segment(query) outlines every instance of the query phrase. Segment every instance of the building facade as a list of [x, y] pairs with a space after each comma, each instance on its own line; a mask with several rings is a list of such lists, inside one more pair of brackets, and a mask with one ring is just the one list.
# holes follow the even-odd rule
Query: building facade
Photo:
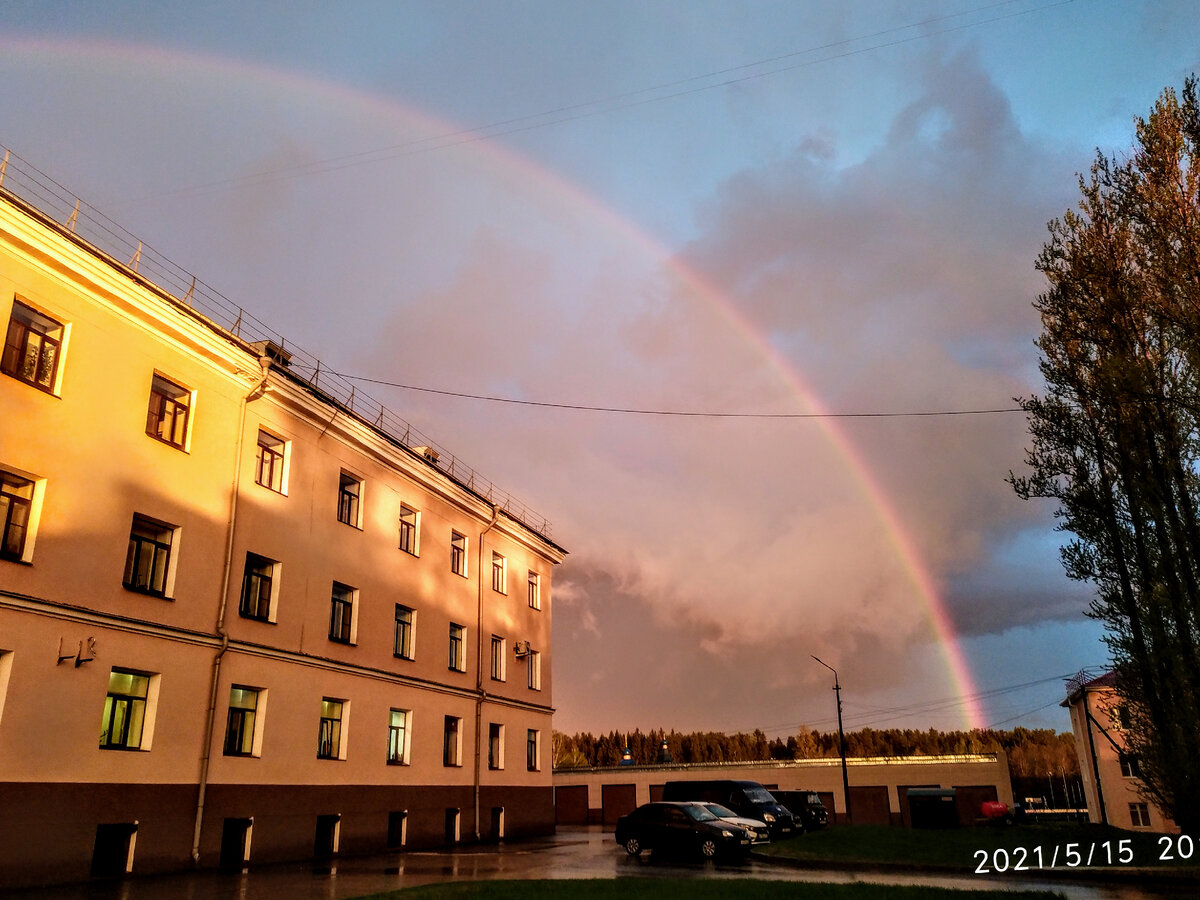
[[1062, 705], [1069, 709], [1090, 821], [1132, 829], [1160, 832], [1179, 832], [1178, 827], [1159, 807], [1142, 796], [1140, 792], [1138, 756], [1127, 753], [1121, 718], [1121, 710], [1112, 672], [1091, 679], [1082, 673], [1068, 684], [1068, 696]]
[[[555, 770], [554, 781], [559, 824], [600, 824], [615, 828], [616, 820], [641, 804], [662, 799], [665, 782], [721, 779], [757, 781], [769, 790], [817, 792], [829, 813], [831, 823], [847, 824], [840, 757], [795, 760], [728, 763], [670, 764]], [[1013, 797], [1006, 755], [1001, 752], [969, 755], [856, 758], [847, 758], [852, 824], [910, 825], [908, 794], [909, 789], [954, 788], [959, 819], [970, 824], [980, 815], [981, 804], [987, 800], [1004, 802], [1012, 809]]]
[[0, 326], [6, 330], [0, 381], [0, 886], [352, 853], [547, 832], [555, 827], [551, 775], [551, 579], [565, 553], [546, 534], [447, 466], [431, 448], [410, 446], [390, 430], [321, 387], [319, 370], [300, 372], [278, 341], [246, 341], [137, 272], [137, 261], [120, 263], [31, 205], [0, 189]]

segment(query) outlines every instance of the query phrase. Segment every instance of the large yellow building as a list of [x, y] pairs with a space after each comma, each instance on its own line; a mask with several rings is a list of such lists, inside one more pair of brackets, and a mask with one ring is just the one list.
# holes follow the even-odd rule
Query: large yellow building
[[187, 292], [169, 293], [138, 258], [121, 262], [15, 195], [0, 187], [0, 327], [5, 329], [0, 386], [0, 887], [219, 864], [231, 865], [548, 832], [555, 826], [551, 777], [551, 569], [564, 558], [545, 527], [452, 461], [407, 437], [387, 412], [340, 395], [318, 366], [301, 366], [276, 339], [253, 340], [197, 311]]

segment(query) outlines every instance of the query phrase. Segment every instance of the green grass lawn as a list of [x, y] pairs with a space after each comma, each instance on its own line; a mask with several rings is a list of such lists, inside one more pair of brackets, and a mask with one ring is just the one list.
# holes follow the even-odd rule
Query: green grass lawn
[[964, 900], [1014, 898], [1032, 900], [1050, 900], [1063, 895], [1037, 891], [976, 892], [924, 887], [905, 887], [859, 883], [843, 885], [754, 880], [720, 880], [657, 878], [621, 878], [617, 879], [460, 882], [422, 886], [372, 895], [373, 900], [439, 900], [443, 898], [486, 897], [490, 900], [536, 900], [568, 896], [573, 900], [608, 900], [612, 898], [656, 898], [676, 896], [697, 900], [722, 900], [735, 895], [741, 900], [775, 900], [781, 896], [803, 900]]
[[774, 843], [761, 850], [765, 854], [813, 863], [865, 863], [989, 874], [1088, 867], [1089, 856], [1091, 868], [1141, 867], [1191, 871], [1200, 877], [1200, 844], [1187, 860], [1180, 856], [1193, 848], [1188, 838], [1129, 831], [1101, 825], [1066, 825], [1021, 825], [1009, 827], [987, 826], [950, 829], [916, 829], [882, 826], [861, 826], [833, 828]]

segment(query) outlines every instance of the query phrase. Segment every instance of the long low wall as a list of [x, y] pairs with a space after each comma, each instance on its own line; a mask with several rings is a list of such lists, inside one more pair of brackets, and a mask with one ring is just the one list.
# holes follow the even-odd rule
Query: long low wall
[[[668, 781], [726, 779], [757, 781], [771, 790], [808, 790], [818, 792], [836, 822], [845, 822], [845, 805], [840, 758], [743, 763], [675, 764], [555, 770], [554, 779], [557, 824], [602, 824], [613, 828], [617, 818], [642, 804], [661, 798], [663, 785]], [[864, 758], [847, 758], [847, 767], [853, 824], [908, 825], [907, 789], [915, 788], [957, 788], [960, 820], [969, 821], [975, 817], [983, 800], [996, 799], [1012, 806], [1013, 798], [1006, 756], [1001, 752], [993, 754]]]

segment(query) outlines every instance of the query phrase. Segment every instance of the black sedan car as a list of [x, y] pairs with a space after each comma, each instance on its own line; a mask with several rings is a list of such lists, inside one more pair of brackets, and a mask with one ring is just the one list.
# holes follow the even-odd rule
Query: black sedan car
[[749, 849], [752, 837], [744, 829], [721, 820], [701, 805], [682, 802], [653, 802], [639, 807], [629, 814], [618, 819], [616, 830], [616, 840], [630, 855], [637, 856], [643, 849], [668, 853], [696, 853], [705, 858], [720, 856], [743, 856]]

